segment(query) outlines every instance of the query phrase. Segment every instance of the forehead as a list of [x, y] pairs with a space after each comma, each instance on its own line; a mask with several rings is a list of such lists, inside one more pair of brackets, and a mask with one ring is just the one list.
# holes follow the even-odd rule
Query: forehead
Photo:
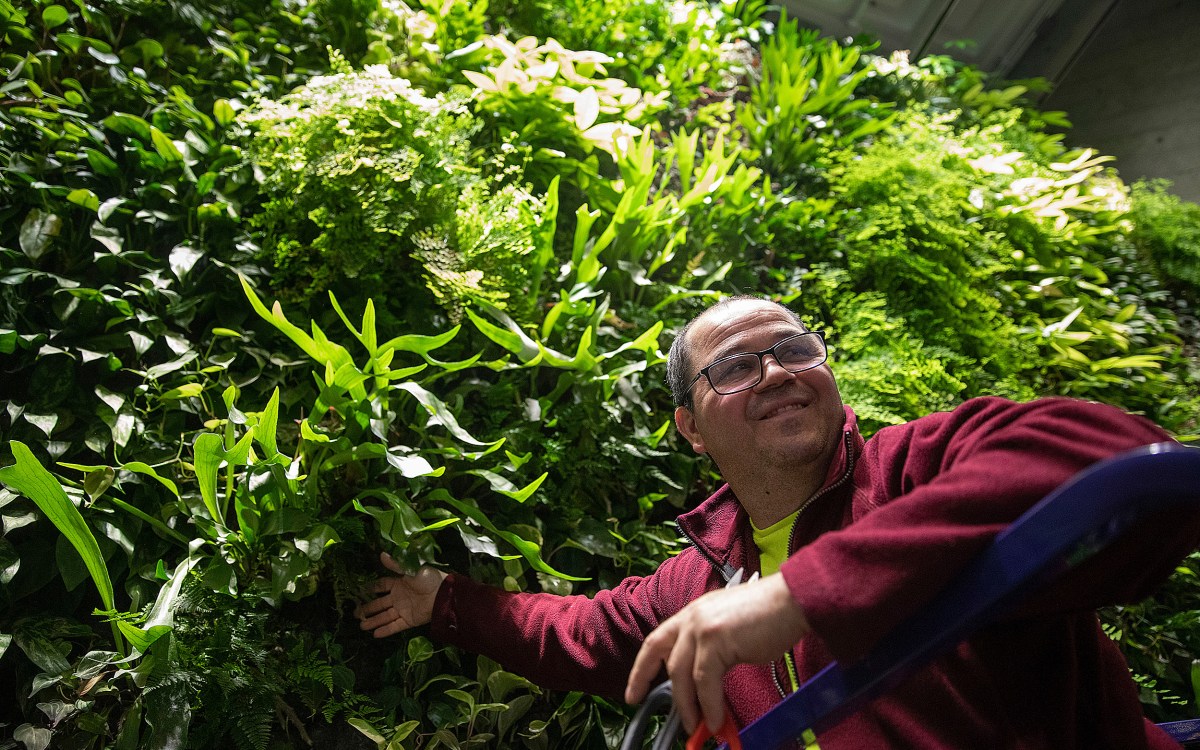
[[741, 300], [704, 313], [695, 323], [690, 333], [690, 341], [697, 361], [703, 362], [740, 352], [761, 350], [771, 346], [786, 336], [805, 331], [788, 311], [776, 304], [761, 300]]

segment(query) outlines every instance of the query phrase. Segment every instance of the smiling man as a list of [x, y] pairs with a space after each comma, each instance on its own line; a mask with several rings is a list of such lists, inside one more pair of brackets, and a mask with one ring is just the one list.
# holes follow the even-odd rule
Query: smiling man
[[[1005, 526], [1075, 472], [1114, 453], [1169, 438], [1151, 422], [1099, 404], [1054, 398], [1021, 404], [997, 398], [972, 399], [954, 410], [885, 429], [865, 443], [839, 394], [821, 334], [807, 330], [792, 311], [766, 300], [735, 296], [712, 306], [680, 332], [669, 354], [668, 377], [677, 406], [675, 424], [694, 450], [712, 457], [726, 483], [677, 523], [691, 545], [646, 577], [631, 578], [592, 597], [510, 593], [425, 567], [414, 576], [387, 576], [376, 583], [377, 598], [361, 607], [362, 627], [381, 637], [429, 622], [433, 637], [486, 655], [545, 686], [640, 700], [655, 679], [668, 674], [685, 726], [720, 726], [726, 707], [743, 727], [834, 658], [845, 661], [861, 656], [888, 629], [921, 607]], [[985, 630], [820, 738], [822, 749], [892, 747], [931, 748], [1175, 747], [1168, 737], [1142, 718], [1137, 692], [1120, 655], [1103, 633], [1093, 611], [1099, 604], [1140, 599], [1200, 540], [1195, 523], [1175, 519], [1090, 561], [1006, 620]], [[755, 583], [724, 589], [737, 570], [765, 574]]]

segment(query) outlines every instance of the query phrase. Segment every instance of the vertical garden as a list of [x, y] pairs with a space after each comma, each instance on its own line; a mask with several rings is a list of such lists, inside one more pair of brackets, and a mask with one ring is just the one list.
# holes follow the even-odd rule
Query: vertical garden
[[[868, 433], [987, 393], [1021, 399], [1054, 394], [1104, 401], [1148, 416], [1187, 442], [1200, 439], [1200, 210], [1157, 183], [1123, 184], [1106, 155], [1068, 146], [1069, 113], [1039, 111], [1023, 97], [1042, 82], [1000, 83], [947, 57], [888, 57], [805, 30], [757, 0], [222, 0], [0, 0], [0, 522], [0, 749], [615, 747], [628, 709], [587, 695], [548, 692], [484, 659], [439, 646], [418, 632], [375, 642], [350, 614], [385, 550], [410, 568], [431, 562], [513, 590], [590, 593], [652, 568], [681, 547], [670, 519], [715, 486], [714, 469], [674, 437], [663, 355], [677, 326], [724, 293], [757, 293], [787, 303], [826, 334], [843, 394]], [[1152, 719], [1200, 716], [1200, 559], [1188, 559], [1155, 600], [1103, 612], [1106, 629], [1125, 649]]]

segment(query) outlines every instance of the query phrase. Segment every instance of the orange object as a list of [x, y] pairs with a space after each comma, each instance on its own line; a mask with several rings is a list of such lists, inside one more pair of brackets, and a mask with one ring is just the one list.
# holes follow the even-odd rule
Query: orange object
[[[741, 750], [741, 745], [736, 726], [734, 725], [731, 712], [726, 707], [724, 723], [717, 732], [715, 736], [718, 741], [727, 743], [729, 750]], [[705, 741], [714, 736], [705, 722], [701, 721], [695, 732], [690, 737], [686, 745], [686, 750], [702, 750]]]

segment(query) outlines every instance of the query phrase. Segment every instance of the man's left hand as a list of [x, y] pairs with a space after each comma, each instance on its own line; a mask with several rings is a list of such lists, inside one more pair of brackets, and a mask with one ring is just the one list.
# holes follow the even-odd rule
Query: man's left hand
[[643, 643], [630, 674], [625, 695], [627, 702], [636, 703], [643, 699], [663, 664], [672, 683], [673, 699], [687, 733], [693, 733], [701, 718], [715, 733], [724, 722], [725, 704], [722, 683], [726, 671], [736, 663], [765, 663], [779, 658], [808, 632], [809, 626], [800, 607], [794, 601], [782, 576], [777, 574], [757, 581], [709, 593], [693, 602], [660, 625]]

